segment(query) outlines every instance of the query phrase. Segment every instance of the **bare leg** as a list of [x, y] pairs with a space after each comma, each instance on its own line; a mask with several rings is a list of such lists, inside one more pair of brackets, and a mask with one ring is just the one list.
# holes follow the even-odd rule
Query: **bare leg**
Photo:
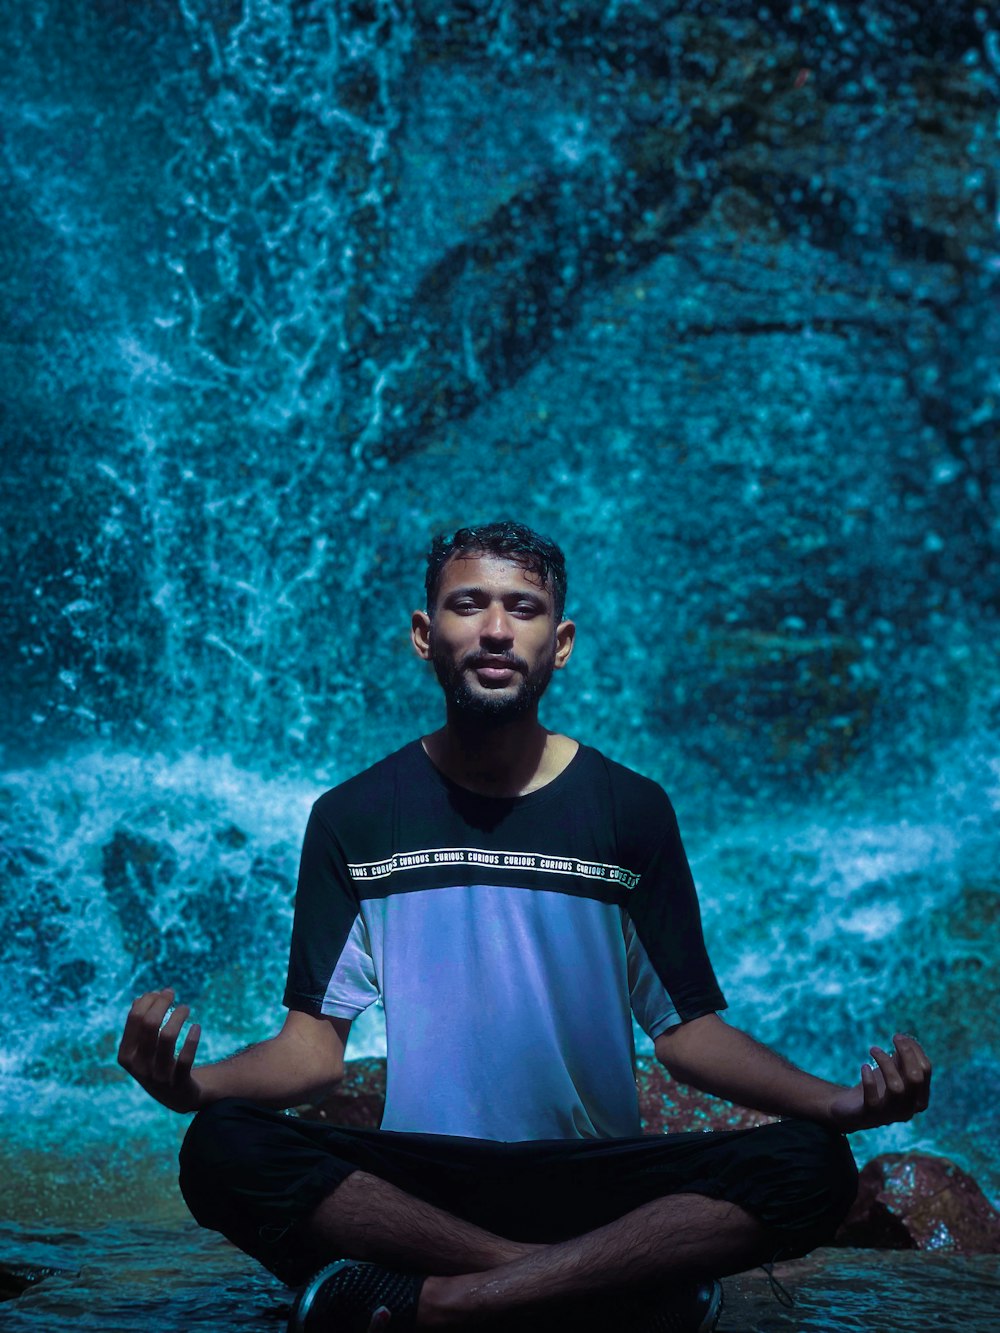
[[456, 1274], [479, 1273], [522, 1259], [546, 1247], [515, 1242], [493, 1234], [410, 1195], [378, 1177], [359, 1170], [353, 1173], [319, 1204], [309, 1220], [309, 1228], [320, 1237], [332, 1256], [357, 1258], [434, 1274]]
[[487, 1321], [493, 1316], [519, 1307], [562, 1301], [627, 1287], [632, 1291], [647, 1289], [674, 1279], [722, 1275], [744, 1270], [770, 1258], [774, 1251], [773, 1235], [749, 1214], [733, 1204], [696, 1195], [676, 1195], [648, 1203], [612, 1223], [568, 1241], [537, 1248], [534, 1253], [484, 1272], [455, 1276], [431, 1276], [423, 1283], [418, 1310], [418, 1324], [430, 1327]]

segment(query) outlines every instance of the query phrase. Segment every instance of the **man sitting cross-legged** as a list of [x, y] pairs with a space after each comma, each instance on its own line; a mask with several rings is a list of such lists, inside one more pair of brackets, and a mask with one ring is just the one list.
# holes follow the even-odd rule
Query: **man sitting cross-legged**
[[[931, 1067], [916, 1041], [898, 1034], [891, 1054], [875, 1046], [856, 1086], [842, 1088], [797, 1069], [718, 1016], [725, 1003], [704, 949], [697, 898], [670, 803], [660, 787], [585, 745], [541, 727], [537, 705], [551, 677], [571, 657], [576, 627], [564, 618], [565, 566], [558, 547], [517, 524], [501, 523], [436, 540], [428, 558], [426, 609], [414, 612], [410, 629], [418, 656], [433, 665], [447, 699], [445, 725], [322, 796], [313, 807], [303, 844], [283, 1027], [277, 1035], [217, 1064], [196, 1066], [197, 1024], [175, 1050], [189, 1011], [166, 989], [137, 998], [126, 1023], [118, 1059], [152, 1096], [177, 1111], [197, 1111], [181, 1153], [181, 1187], [198, 1222], [222, 1232], [300, 1291], [289, 1324], [294, 1333], [446, 1326], [626, 1327], [664, 1332], [712, 1329], [719, 1317], [720, 1276], [805, 1252], [829, 1238], [855, 1196], [856, 1170], [844, 1133], [908, 1118], [928, 1105]], [[633, 1067], [632, 1015], [671, 1074], [689, 1084], [787, 1119], [753, 1129], [711, 1134], [641, 1135]], [[387, 1097], [380, 1130], [344, 1128], [281, 1114], [337, 1083], [351, 1021], [380, 997], [387, 1017]]]

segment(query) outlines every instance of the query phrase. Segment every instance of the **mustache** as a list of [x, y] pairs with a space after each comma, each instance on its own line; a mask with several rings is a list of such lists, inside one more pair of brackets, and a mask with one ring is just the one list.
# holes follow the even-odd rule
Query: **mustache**
[[480, 653], [467, 655], [462, 664], [463, 669], [481, 666], [505, 667], [520, 671], [523, 674], [527, 674], [527, 664], [521, 659], [509, 654], [487, 654]]

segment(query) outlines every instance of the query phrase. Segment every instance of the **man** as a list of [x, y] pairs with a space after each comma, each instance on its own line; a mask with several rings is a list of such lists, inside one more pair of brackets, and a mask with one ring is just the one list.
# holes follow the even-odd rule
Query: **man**
[[[805, 1252], [831, 1235], [853, 1200], [857, 1173], [843, 1133], [912, 1117], [927, 1106], [931, 1067], [916, 1041], [899, 1034], [893, 1054], [874, 1047], [855, 1087], [840, 1087], [802, 1072], [718, 1017], [725, 1004], [704, 949], [697, 899], [670, 803], [657, 784], [540, 725], [537, 706], [552, 676], [571, 658], [576, 626], [564, 617], [566, 569], [560, 549], [517, 523], [498, 523], [436, 539], [428, 558], [426, 609], [413, 612], [411, 635], [418, 656], [432, 664], [446, 696], [446, 724], [318, 799], [303, 844], [283, 1029], [276, 1036], [217, 1064], [195, 1067], [197, 1024], [174, 1051], [189, 1010], [166, 989], [136, 999], [123, 1032], [119, 1061], [157, 1100], [177, 1111], [198, 1111], [182, 1150], [181, 1188], [197, 1220], [220, 1231], [301, 1291], [288, 1326], [297, 1333], [480, 1324], [524, 1329], [536, 1311], [543, 1327], [625, 1326], [653, 1330], [709, 1330], [718, 1321], [721, 1275]], [[652, 1039], [657, 1057], [675, 1078], [787, 1120], [733, 1133], [641, 1136], [633, 1071], [632, 1013]], [[381, 1130], [346, 1129], [278, 1114], [338, 1082], [351, 1021], [379, 997], [385, 1005], [388, 1095]]]

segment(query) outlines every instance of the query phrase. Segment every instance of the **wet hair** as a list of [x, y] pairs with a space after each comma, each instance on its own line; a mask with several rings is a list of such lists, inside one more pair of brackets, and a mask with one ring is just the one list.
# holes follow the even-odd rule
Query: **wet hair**
[[564, 554], [556, 544], [522, 524], [509, 520], [501, 520], [490, 524], [461, 528], [449, 538], [442, 534], [435, 536], [427, 553], [427, 568], [425, 582], [428, 612], [433, 614], [444, 567], [452, 557], [489, 554], [516, 561], [545, 584], [551, 583], [557, 622], [562, 621], [567, 591], [567, 579]]

